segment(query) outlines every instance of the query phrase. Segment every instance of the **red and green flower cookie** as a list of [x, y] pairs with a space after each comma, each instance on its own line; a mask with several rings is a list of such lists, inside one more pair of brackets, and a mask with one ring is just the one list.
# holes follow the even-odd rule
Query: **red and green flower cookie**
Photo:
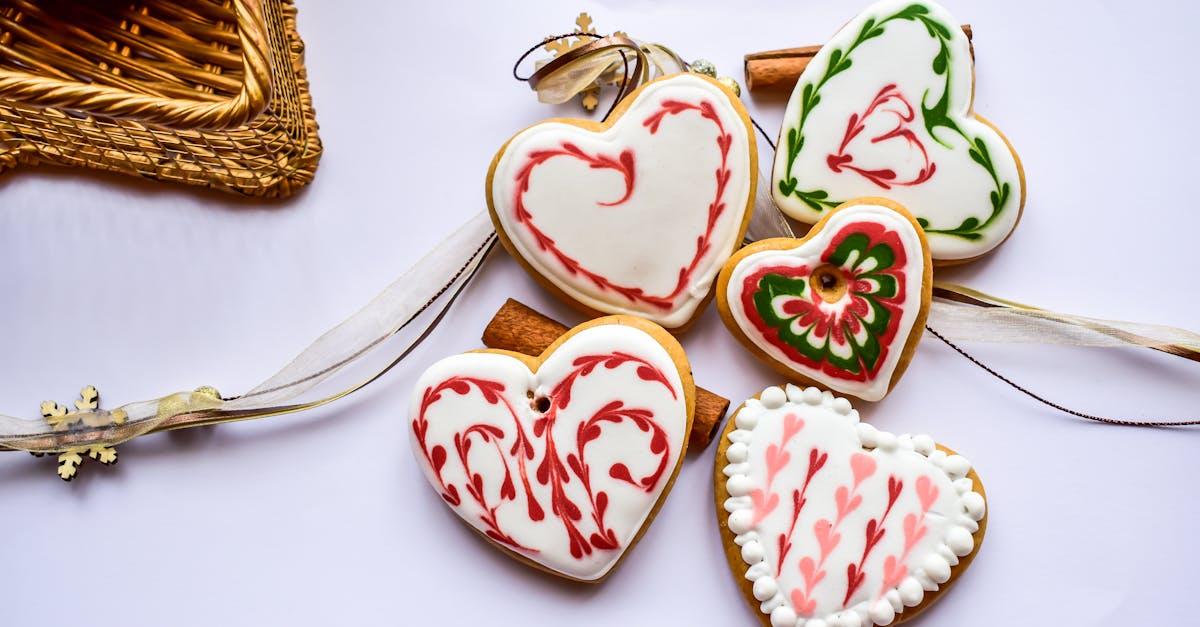
[[921, 229], [903, 206], [881, 198], [863, 198], [829, 210], [804, 239], [776, 238], [752, 244], [731, 257], [718, 279], [718, 306], [727, 328], [755, 353], [793, 381], [816, 383], [845, 394], [872, 401], [882, 399], [901, 376], [922, 333], [932, 290], [931, 260]]

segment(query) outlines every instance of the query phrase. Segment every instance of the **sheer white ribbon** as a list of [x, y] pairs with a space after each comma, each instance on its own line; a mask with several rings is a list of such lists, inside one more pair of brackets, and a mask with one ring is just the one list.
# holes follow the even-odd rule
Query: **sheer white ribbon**
[[496, 237], [487, 212], [480, 212], [438, 245], [357, 313], [319, 337], [283, 368], [245, 394], [222, 400], [205, 389], [173, 394], [153, 400], [130, 403], [115, 409], [74, 412], [69, 426], [43, 418], [29, 419], [0, 415], [0, 448], [47, 452], [104, 444], [115, 445], [147, 432], [268, 416], [312, 408], [342, 397], [366, 385], [396, 363], [396, 359], [362, 383], [308, 401], [303, 398], [329, 378], [373, 352], [434, 305], [452, 297], [467, 282], [485, 258]]

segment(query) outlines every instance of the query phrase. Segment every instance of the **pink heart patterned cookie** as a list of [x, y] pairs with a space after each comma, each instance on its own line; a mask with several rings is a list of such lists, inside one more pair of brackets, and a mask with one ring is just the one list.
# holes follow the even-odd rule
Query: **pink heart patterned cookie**
[[676, 340], [659, 326], [633, 317], [611, 316], [580, 325], [566, 334], [536, 358], [503, 351], [480, 351], [449, 357], [431, 366], [418, 381], [411, 405], [411, 442], [418, 462], [440, 498], [481, 535], [519, 560], [570, 579], [587, 582], [602, 580], [642, 535], [672, 485], [687, 445], [694, 405], [694, 388], [686, 358]]
[[727, 327], [755, 354], [791, 380], [813, 383], [872, 402], [883, 398], [903, 373], [923, 330], [932, 290], [932, 268], [929, 252], [919, 226], [902, 206], [884, 199], [864, 197], [833, 209], [802, 239], [779, 238], [761, 241], [741, 249], [725, 266], [718, 281], [718, 308]]
[[590, 315], [629, 314], [642, 316], [676, 332], [684, 330], [707, 302], [718, 270], [740, 243], [750, 216], [757, 179], [756, 150], [751, 122], [737, 97], [715, 81], [698, 74], [686, 73], [661, 78], [642, 86], [620, 104], [606, 123], [560, 118], [536, 124], [513, 137], [498, 151], [487, 176], [487, 198], [492, 217], [505, 248], [544, 286]]
[[848, 401], [813, 387], [805, 389], [790, 385], [768, 388], [738, 409], [721, 438], [714, 469], [717, 516], [730, 568], [763, 625], [774, 627], [815, 627], [885, 625], [906, 621], [927, 607], [965, 570], [980, 548], [986, 527], [986, 505], [982, 485], [967, 460], [924, 436], [892, 435], [861, 422]]

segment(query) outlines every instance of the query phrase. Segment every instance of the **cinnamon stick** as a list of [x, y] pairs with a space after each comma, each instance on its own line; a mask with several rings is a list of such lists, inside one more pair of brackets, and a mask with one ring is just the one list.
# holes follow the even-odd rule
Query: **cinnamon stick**
[[[570, 330], [566, 326], [513, 299], [508, 299], [496, 313], [483, 332], [482, 341], [489, 348], [507, 350], [533, 356], [539, 355], [563, 334]], [[695, 408], [689, 446], [695, 450], [702, 450], [711, 442], [730, 404], [729, 400], [697, 386], [695, 397]]]
[[[822, 46], [806, 46], [801, 47], [759, 52], [745, 55], [744, 62], [746, 87], [750, 90], [792, 89], [803, 71]], [[962, 28], [970, 43], [973, 35], [971, 25], [963, 25]], [[972, 44], [970, 53], [974, 56]]]

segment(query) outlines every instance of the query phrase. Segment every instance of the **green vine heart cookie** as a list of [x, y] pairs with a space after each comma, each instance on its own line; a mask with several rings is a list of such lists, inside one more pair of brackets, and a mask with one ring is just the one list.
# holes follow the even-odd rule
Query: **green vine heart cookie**
[[539, 123], [517, 134], [502, 147], [493, 161], [487, 181], [487, 201], [501, 241], [526, 270], [557, 295], [590, 315], [625, 314], [642, 316], [676, 332], [685, 329], [710, 298], [716, 274], [741, 241], [749, 220], [757, 179], [756, 151], [751, 123], [738, 98], [712, 78], [686, 72], [658, 79], [641, 87], [619, 104], [608, 123], [599, 124], [584, 120], [558, 119]]
[[779, 208], [797, 220], [812, 223], [845, 200], [863, 196], [883, 196], [911, 208], [927, 235], [933, 260], [959, 263], [983, 255], [1002, 243], [1017, 225], [1024, 203], [1024, 176], [1018, 157], [998, 129], [973, 114], [974, 67], [969, 41], [952, 16], [938, 4], [924, 0], [884, 0], [873, 5], [841, 29], [810, 62], [799, 79], [787, 107], [773, 168], [772, 193]]
[[874, 402], [884, 397], [901, 376], [924, 329], [932, 288], [932, 267], [927, 243], [916, 221], [902, 206], [882, 198], [863, 198], [829, 210], [804, 239], [779, 238], [760, 241], [742, 249], [730, 259], [720, 273], [717, 290], [718, 306], [725, 325], [756, 355], [793, 381], [816, 383], [839, 392]]

